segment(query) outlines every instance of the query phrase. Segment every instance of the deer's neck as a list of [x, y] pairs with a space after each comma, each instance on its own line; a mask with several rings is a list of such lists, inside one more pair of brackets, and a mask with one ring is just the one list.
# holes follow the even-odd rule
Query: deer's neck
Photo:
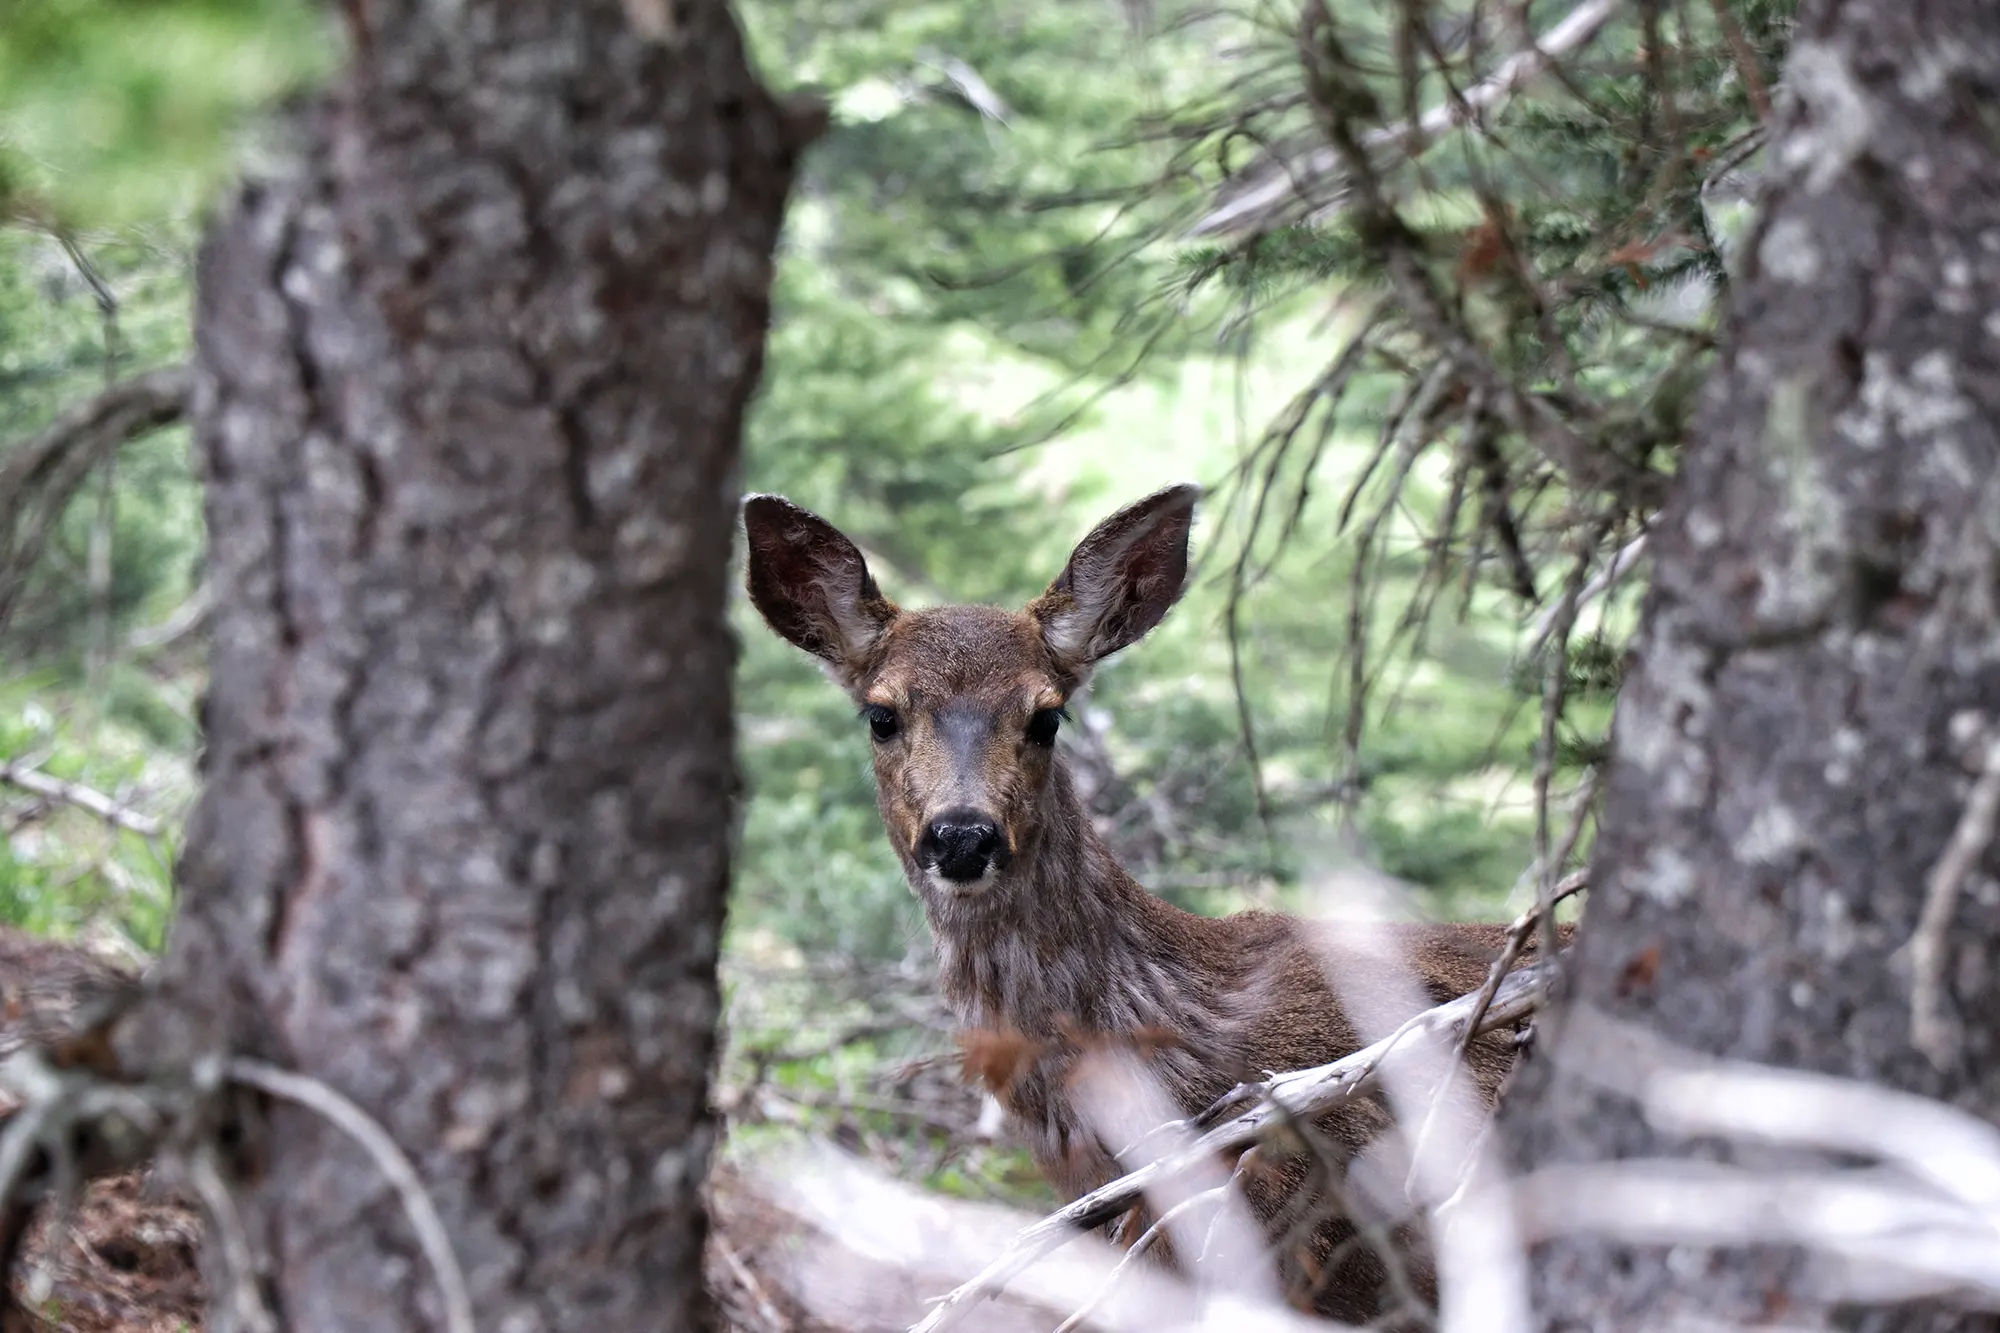
[[1220, 982], [1214, 971], [1218, 950], [1201, 948], [1204, 929], [1217, 925], [1183, 912], [1149, 894], [1126, 873], [1092, 827], [1060, 759], [1045, 796], [1039, 830], [1030, 858], [1016, 862], [1015, 881], [990, 899], [965, 902], [924, 897], [938, 953], [942, 988], [961, 1021], [969, 1027], [1007, 1027], [1032, 1036], [1051, 1037], [1072, 1026], [1091, 1032], [1128, 1033], [1154, 1029], [1182, 1032], [1212, 1019]]

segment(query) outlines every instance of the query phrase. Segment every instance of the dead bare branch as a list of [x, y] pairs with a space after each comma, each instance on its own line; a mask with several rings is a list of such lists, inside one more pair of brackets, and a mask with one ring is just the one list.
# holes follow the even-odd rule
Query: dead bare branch
[[[771, 1204], [795, 1218], [803, 1233], [823, 1235], [838, 1247], [841, 1271], [824, 1271], [824, 1290], [811, 1278], [800, 1284], [799, 1304], [815, 1314], [823, 1304], [866, 1314], [866, 1327], [882, 1327], [883, 1306], [896, 1307], [909, 1289], [856, 1291], [855, 1271], [872, 1261], [885, 1262], [931, 1290], [976, 1268], [1020, 1226], [1021, 1214], [1013, 1209], [945, 1197], [893, 1179], [843, 1154], [820, 1148], [775, 1156], [756, 1172]], [[1066, 1312], [1098, 1299], [1088, 1327], [1111, 1333], [1219, 1333], [1223, 1330], [1257, 1329], [1275, 1333], [1329, 1333], [1347, 1327], [1226, 1290], [1203, 1290], [1149, 1264], [1131, 1264], [1115, 1284], [1106, 1284], [1122, 1256], [1101, 1238], [1087, 1236], [1014, 1282], [993, 1326], [1010, 1329], [1052, 1329]]]
[[445, 1325], [449, 1333], [474, 1333], [471, 1299], [463, 1273], [435, 1205], [411, 1161], [377, 1121], [352, 1101], [319, 1080], [239, 1057], [228, 1062], [227, 1073], [230, 1080], [294, 1103], [326, 1119], [363, 1149], [396, 1193], [442, 1292]]
[[773, 1333], [787, 1333], [791, 1326], [775, 1306], [762, 1284], [730, 1244], [726, 1236], [718, 1229], [711, 1232], [710, 1243], [723, 1263], [732, 1280], [743, 1290], [766, 1329]]
[[1214, 1200], [1226, 1187], [1215, 1187], [1191, 1194], [1166, 1210], [1144, 1230], [1119, 1259], [1098, 1291], [1056, 1327], [1055, 1333], [1076, 1333], [1133, 1264], [1147, 1253], [1165, 1234], [1168, 1227], [1199, 1205]]
[[209, 584], [203, 583], [164, 620], [155, 625], [143, 626], [132, 631], [126, 638], [127, 650], [137, 653], [159, 653], [170, 649], [186, 639], [201, 632], [207, 626], [211, 605]]
[[0, 782], [51, 800], [87, 811], [107, 823], [147, 838], [158, 838], [166, 829], [161, 819], [135, 809], [111, 796], [80, 783], [54, 777], [31, 765], [9, 760], [0, 763]]
[[[1602, 569], [1597, 571], [1576, 595], [1573, 606], [1568, 613], [1571, 619], [1586, 606], [1608, 592], [1634, 568], [1645, 552], [1648, 537], [1643, 532], [1618, 550]], [[1538, 614], [1528, 629], [1522, 649], [1524, 655], [1531, 656], [1540, 650], [1557, 628], [1558, 621], [1566, 615], [1564, 602], [1559, 601], [1548, 605]]]
[[[1539, 901], [1509, 923], [1505, 947], [1490, 968], [1484, 985], [1473, 997], [1475, 1001], [1455, 1051], [1456, 1059], [1462, 1062], [1480, 1031], [1480, 1025], [1505, 979], [1512, 971], [1530, 936], [1540, 925], [1545, 912]], [[1588, 871], [1578, 871], [1564, 878], [1549, 896], [1548, 907], [1554, 906], [1589, 887]], [[1441, 1096], [1432, 1100], [1417, 1136], [1419, 1151], [1431, 1132], [1442, 1100]]]
[[[1651, 1032], [1585, 1007], [1571, 1013], [1560, 1058], [1596, 1085], [1635, 1100], [1655, 1127], [1678, 1136], [1744, 1141], [1835, 1157], [1818, 1166], [1793, 1162], [1763, 1170], [1684, 1159], [1643, 1159], [1545, 1168], [1511, 1185], [1522, 1224], [1539, 1236], [1586, 1233], [1636, 1244], [1794, 1245], [1832, 1262], [1816, 1271], [1816, 1281], [1828, 1299], [1892, 1301], [1939, 1295], [1992, 1309], [2000, 1304], [2000, 1130], [1944, 1102], [1845, 1078], [1718, 1059], [1673, 1045]], [[1871, 1165], [1838, 1165], [1859, 1158]]]
[[250, 1333], [277, 1333], [277, 1323], [264, 1299], [257, 1280], [254, 1250], [236, 1202], [220, 1168], [212, 1145], [200, 1144], [188, 1156], [183, 1168], [195, 1196], [200, 1200], [220, 1256], [221, 1281], [214, 1300], [217, 1308], [227, 1311], [226, 1325]]

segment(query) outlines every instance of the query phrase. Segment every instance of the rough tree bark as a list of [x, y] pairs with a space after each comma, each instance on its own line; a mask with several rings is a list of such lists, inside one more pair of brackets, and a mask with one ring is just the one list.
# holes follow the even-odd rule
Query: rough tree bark
[[[724, 0], [349, 0], [352, 67], [306, 121], [299, 174], [248, 186], [212, 231], [199, 263], [194, 426], [207, 481], [214, 621], [203, 796], [187, 837], [180, 908], [157, 991], [122, 1034], [127, 1065], [173, 1071], [222, 1051], [248, 1053], [326, 1082], [373, 1114], [417, 1164], [464, 1266], [481, 1330], [701, 1328], [701, 1185], [713, 1136], [706, 1100], [732, 809], [731, 641], [723, 618], [743, 409], [760, 370], [772, 257], [795, 155], [816, 126], [760, 88]], [[342, 1134], [295, 1106], [266, 1104], [239, 1128], [242, 1219], [280, 1328], [371, 1330], [438, 1327], [439, 1289], [385, 1180]]]
[[[1913, 1038], [1913, 979], [1902, 950], [1917, 930], [1929, 880], [1965, 810], [1978, 731], [2000, 736], [2000, 253], [2000, 11], [1984, 0], [1817, 0], [1804, 6], [1786, 76], [1793, 101], [1775, 133], [1772, 189], [1737, 287], [1725, 353], [1673, 502], [1652, 539], [1656, 573], [1620, 715], [1591, 903], [1564, 1000], [1545, 1025], [1546, 1058], [1525, 1066], [1506, 1117], [1521, 1166], [1682, 1151], [1560, 1060], [1577, 1009], [1589, 1006], [1709, 1053], [1874, 1080], [2000, 1119], [2000, 845], [1985, 845], [1953, 903], [1938, 982], [1946, 1030], [1935, 1062]], [[1631, 1253], [1580, 1240], [1547, 1247], [1537, 1276], [1551, 1328], [1664, 1327], [1682, 1314], [1742, 1323], [1813, 1323], [1812, 1299], [1785, 1255]], [[1993, 1326], [1937, 1307], [1867, 1314], [1875, 1328]]]

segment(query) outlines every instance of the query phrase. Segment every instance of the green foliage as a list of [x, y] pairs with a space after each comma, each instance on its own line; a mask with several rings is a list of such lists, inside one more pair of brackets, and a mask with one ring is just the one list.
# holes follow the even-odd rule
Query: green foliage
[[[1423, 390], [1443, 358], [1397, 303], [1375, 225], [1337, 209], [1242, 242], [1177, 240], [1193, 184], [1256, 144], [1312, 143], [1287, 16], [1270, 68], [1246, 75], [1214, 57], [1226, 34], [1163, 8], [1143, 35], [1120, 5], [952, 0], [741, 0], [745, 30], [772, 83], [827, 96], [834, 123], [806, 160], [781, 253], [764, 384], [748, 423], [744, 483], [812, 506], [857, 539], [896, 600], [1026, 602], [1056, 574], [1073, 543], [1111, 509], [1174, 479], [1206, 482], [1189, 594], [1159, 631], [1099, 671], [1064, 738], [1115, 770], [1108, 831], [1142, 880], [1191, 910], [1305, 904], [1353, 856], [1412, 885], [1434, 915], [1499, 916], [1534, 854], [1536, 769], [1566, 790], [1603, 759], [1634, 610], [1629, 589], [1593, 606], [1568, 644], [1524, 655], [1518, 569], [1495, 530], [1496, 506], [1516, 525], [1544, 606], [1567, 586], [1546, 567], [1592, 499], [1552, 474], [1529, 441], [1466, 410], [1478, 395]], [[1659, 97], [1636, 87], [1645, 25], [1621, 19], [1577, 76], [1583, 97], [1543, 85], [1496, 116], [1496, 134], [1391, 167], [1391, 191], [1420, 261], [1483, 356], [1551, 413], [1588, 405], [1592, 427], [1646, 469], [1669, 470], [1699, 386], [1726, 250], [1699, 198], [1700, 173], [1749, 118], [1749, 96], [1702, 6], [1672, 18], [1681, 98], [1668, 136]], [[53, 0], [0, 30], [0, 210], [20, 223], [0, 229], [0, 451], [121, 374], [187, 357], [192, 217], [274, 101], [328, 69], [339, 48], [331, 17], [303, 0]], [[943, 1132], [882, 1087], [895, 1068], [950, 1069], [940, 1015], [921, 1012], [926, 930], [875, 815], [866, 727], [812, 663], [769, 633], [738, 597], [740, 746], [748, 787], [726, 966], [731, 1020], [721, 1075], [738, 1150], [806, 1128], [833, 1135], [939, 1190], [1036, 1206], [1049, 1196], [1022, 1153]], [[144, 632], [182, 610], [200, 582], [201, 508], [182, 430], [128, 445], [115, 465], [108, 587], [87, 577], [99, 510], [93, 485], [63, 515], [0, 653], [0, 756], [96, 794], [164, 830], [152, 838], [0, 781], [0, 921], [54, 934], [103, 929], [156, 949], [169, 914], [172, 847], [193, 792], [198, 652], [143, 647]], [[1783, 46], [1786, 3], [1731, 0], [1754, 51]], [[1394, 6], [1339, 6], [1381, 71]], [[1270, 133], [1242, 133], [1245, 101], [1269, 95]], [[1532, 285], [1489, 253], [1495, 216]], [[1371, 94], [1379, 118], [1394, 117], [1403, 92], [1384, 76]], [[1211, 158], [1160, 130], [1203, 122]], [[1541, 712], [1553, 682], [1564, 702], [1545, 755]], [[122, 647], [108, 664], [90, 660], [99, 620]], [[1632, 318], [1666, 311], [1693, 331], [1668, 336]], [[1370, 354], [1344, 367], [1343, 349], [1366, 332]], [[1513, 486], [1500, 506], [1488, 464]]]
[[[94, 635], [106, 632], [114, 645], [168, 616], [190, 596], [197, 582], [202, 536], [199, 488], [189, 468], [187, 433], [175, 428], [133, 443], [59, 515], [0, 642], [0, 761], [27, 764], [39, 775], [79, 784], [163, 826], [157, 838], [118, 829], [90, 810], [0, 781], [0, 920], [53, 935], [105, 928], [148, 950], [162, 941], [171, 899], [172, 849], [192, 793], [191, 765], [196, 739], [193, 702], [200, 683], [186, 658], [122, 648], [93, 675], [86, 665]], [[163, 223], [144, 230], [83, 231], [63, 241], [35, 228], [0, 229], [0, 439], [25, 437], [117, 375], [183, 358], [189, 347], [187, 229]], [[108, 534], [109, 580], [97, 591], [88, 573], [93, 543]], [[99, 285], [114, 298], [110, 321], [99, 299]], [[110, 510], [99, 510], [106, 481], [113, 483]], [[111, 520], [103, 535], [95, 532], [102, 512]]]
[[[1160, 20], [1142, 35], [1119, 6], [917, 0], [746, 0], [740, 12], [769, 79], [828, 97], [834, 124], [807, 159], [783, 246], [765, 383], [749, 422], [744, 482], [814, 507], [863, 543], [889, 595], [908, 603], [1031, 598], [1097, 517], [1171, 479], [1209, 482], [1188, 599], [1145, 644], [1107, 665], [1079, 706], [1125, 787], [1111, 830], [1147, 883], [1199, 911], [1299, 899], [1337, 843], [1418, 886], [1433, 912], [1492, 916], [1534, 852], [1530, 799], [1547, 663], [1515, 659], [1523, 610], [1483, 524], [1480, 481], [1463, 458], [1423, 453], [1377, 516], [1368, 487], [1397, 471], [1403, 422], [1415, 443], [1457, 442], [1462, 398], [1411, 408], [1434, 351], [1401, 325], [1331, 393], [1325, 361], [1357, 333], [1356, 308], [1388, 291], [1373, 235], [1344, 212], [1276, 228], [1249, 244], [1161, 242], [1205, 170], [1157, 130], [1182, 111], [1217, 114], [1250, 87], [1216, 62], [1217, 31]], [[260, 110], [329, 67], [339, 48], [330, 17], [300, 0], [60, 0], [0, 34], [0, 197], [34, 225], [0, 231], [0, 441], [20, 438], [104, 383], [107, 332], [93, 288], [56, 235], [67, 236], [117, 299], [117, 372], [187, 355], [189, 217], [212, 193]], [[1748, 106], [1705, 12], [1691, 12], [1684, 77], [1721, 90], [1680, 104], [1678, 177], [1657, 160], [1659, 102], [1627, 87], [1642, 45], [1636, 19], [1607, 35], [1578, 99], [1544, 88], [1509, 105], [1494, 140], [1432, 153], [1395, 182], [1405, 223], [1493, 361], [1556, 407], [1586, 391], [1621, 449], [1668, 467], [1702, 374], [1699, 352], [1618, 316], [1705, 297], [1725, 276], [1691, 165], [1730, 141]], [[106, 792], [132, 791], [169, 824], [185, 806], [199, 676], [186, 654], [127, 651], [93, 676], [87, 665], [92, 612], [106, 609], [120, 641], [171, 616], [199, 583], [200, 507], [181, 432], [130, 445], [118, 459], [109, 595], [85, 578], [96, 508], [89, 492], [66, 513], [8, 640], [0, 749]], [[730, 943], [738, 951], [784, 946], [793, 958], [902, 959], [927, 952], [924, 927], [874, 815], [865, 728], [812, 664], [768, 633], [739, 599], [741, 739], [749, 786]], [[36, 811], [0, 848], [0, 915], [60, 932], [105, 919], [150, 945], [168, 903], [164, 849], [75, 809]], [[1602, 753], [1631, 608], [1624, 601], [1566, 650], [1554, 765], [1563, 783]], [[1545, 325], [1526, 318], [1520, 285], [1482, 277], [1475, 241], [1496, 197], [1529, 267], [1555, 295]], [[843, 1088], [858, 1068], [906, 1053], [887, 1039], [773, 1066], [801, 1094]], [[1731, 7], [1758, 52], [1782, 45], [1786, 5], [1748, 0]], [[1532, 540], [1576, 497], [1558, 482], [1535, 491], [1518, 516]], [[972, 1189], [1007, 1168], [1000, 1160], [923, 1164], [937, 1183]], [[1296, 94], [1294, 54], [1285, 43], [1266, 88]], [[1386, 43], [1386, 8], [1351, 6], [1347, 18]], [[1533, 450], [1504, 432], [1492, 444], [1505, 466], [1529, 466]], [[803, 1000], [739, 1040], [791, 1031]], [[1296, 96], [1265, 142], [1297, 141]], [[1386, 81], [1375, 97], [1386, 119], [1402, 95]]]
[[[1332, 2], [1256, 41], [1219, 109], [1198, 102], [1169, 122], [1186, 164], [1213, 181], [1230, 207], [1210, 215], [1225, 234], [1180, 247], [1174, 290], [1233, 297], [1244, 329], [1281, 339], [1298, 331], [1303, 307], [1367, 309], [1316, 340], [1323, 369], [1283, 411], [1263, 410], [1231, 500], [1242, 517], [1222, 552], [1248, 596], [1235, 619], [1243, 635], [1322, 656], [1333, 747], [1345, 751], [1351, 817], [1376, 863], [1430, 887], [1441, 910], [1458, 910], [1503, 891], [1506, 862], [1523, 865], [1543, 778], [1554, 806], [1604, 759], [1630, 615], [1629, 582], [1569, 640], [1510, 661], [1515, 617], [1544, 621], [1650, 520], [1674, 468], [1710, 358], [1737, 231], [1724, 203], [1754, 157], [1790, 32], [1790, 3], [1753, 0], [1701, 8], [1647, 2], [1615, 11], [1586, 47], [1466, 128], [1423, 137], [1408, 132], [1425, 110], [1478, 87], [1519, 45], [1518, 24], [1546, 34], [1576, 12], [1571, 6]], [[1302, 676], [1271, 705], [1245, 689], [1281, 763], [1299, 743], [1285, 703], [1311, 684]], [[1323, 618], [1321, 632], [1286, 617], [1293, 598]], [[1289, 672], [1250, 646], [1251, 678]], [[1483, 26], [1479, 42], [1439, 36], [1469, 22]], [[1325, 633], [1328, 601], [1348, 620], [1345, 634]]]
[[55, 224], [151, 223], [192, 213], [233, 167], [231, 148], [251, 119], [328, 69], [338, 49], [327, 13], [307, 0], [34, 0], [9, 6], [0, 33], [0, 213], [25, 213]]
[[157, 949], [163, 940], [171, 904], [170, 873], [179, 815], [193, 792], [183, 731], [175, 747], [84, 704], [66, 703], [69, 691], [49, 676], [31, 676], [0, 683], [0, 757], [64, 784], [81, 784], [143, 818], [159, 820], [163, 831], [153, 837], [115, 826], [93, 811], [13, 785], [0, 784], [0, 921], [45, 934], [68, 935], [87, 927], [109, 928], [140, 949]]
[[833, 103], [835, 125], [807, 162], [790, 226], [790, 246], [876, 319], [894, 319], [903, 334], [965, 322], [1029, 354], [1080, 367], [1109, 352], [1152, 282], [1145, 264], [1125, 262], [1152, 230], [1151, 209], [1133, 197], [1165, 161], [1161, 150], [1110, 147], [1186, 68], [1189, 47], [1147, 47], [1111, 5], [982, 6], [957, 0], [807, 0], [803, 3], [745, 3], [741, 10], [762, 68], [778, 85], [816, 88]]
[[[0, 228], [0, 440], [25, 437], [48, 422], [64, 406], [88, 398], [112, 378], [182, 359], [189, 346], [188, 228], [165, 223], [141, 231], [87, 232], [61, 239], [39, 228]], [[188, 469], [186, 432], [165, 430], [126, 448], [117, 459], [109, 610], [118, 633], [169, 610], [190, 591], [202, 540], [199, 490]], [[94, 487], [59, 517], [49, 546], [0, 642], [0, 655], [16, 663], [80, 665], [89, 593], [85, 574], [96, 509]], [[98, 283], [115, 301], [109, 322], [98, 297]]]
[[[742, 15], [760, 61], [780, 86], [811, 87], [830, 98], [833, 128], [809, 158], [785, 241], [765, 386], [749, 426], [746, 482], [818, 507], [862, 543], [898, 599], [1020, 602], [1059, 570], [1069, 547], [1102, 512], [1170, 479], [1226, 477], [1236, 464], [1238, 370], [1257, 378], [1258, 400], [1287, 392], [1311, 364], [1275, 339], [1244, 363], [1191, 354], [1200, 322], [1187, 320], [1211, 283], [1237, 299], [1339, 281], [1358, 272], [1359, 246], [1338, 227], [1268, 237], [1255, 255], [1190, 256], [1148, 245], [1176, 201], [1137, 190], [1167, 165], [1167, 150], [1130, 131], [1156, 113], [1210, 93], [1205, 38], [1157, 34], [1145, 41], [1114, 6], [1033, 6], [1023, 12], [946, 0], [746, 4]], [[1231, 584], [1211, 562], [1185, 605], [1147, 644], [1103, 671], [1087, 702], [1130, 798], [1116, 817], [1139, 870], [1175, 899], [1208, 911], [1283, 892], [1312, 856], [1299, 850], [1357, 778], [1359, 826], [1379, 855], [1418, 842], [1437, 854], [1400, 871], [1433, 886], [1442, 907], [1510, 880], [1526, 845], [1520, 823], [1491, 820], [1450, 787], [1469, 773], [1517, 764], [1532, 730], [1505, 718], [1506, 622], [1483, 617], [1435, 643], [1349, 774], [1330, 741], [1343, 696], [1326, 669], [1343, 643], [1323, 592], [1348, 558], [1326, 534], [1300, 539], [1244, 597], [1244, 621], [1256, 627], [1241, 661], [1260, 765], [1246, 746], [1224, 630]], [[191, 228], [179, 220], [215, 187], [227, 140], [247, 113], [325, 69], [336, 48], [328, 19], [295, 5], [247, 0], [151, 7], [135, 28], [126, 5], [77, 0], [8, 31], [0, 65], [34, 68], [0, 98], [14, 178], [55, 201], [79, 253], [118, 300], [111, 345], [121, 372], [185, 356]], [[772, 934], [818, 954], [899, 957], [926, 949], [921, 923], [874, 813], [864, 733], [849, 703], [738, 606], [747, 804], [735, 931]], [[184, 761], [193, 742], [191, 703], [200, 684], [185, 659], [129, 657], [92, 681], [85, 667], [94, 594], [83, 576], [97, 511], [88, 494], [65, 514], [6, 646], [18, 665], [39, 664], [32, 694], [65, 720], [65, 745], [105, 738]], [[0, 231], [0, 429], [17, 438], [104, 382], [107, 335], [94, 291], [74, 257], [47, 230]], [[200, 573], [199, 493], [187, 467], [184, 435], [163, 432], [121, 453], [106, 609], [120, 638], [170, 616]], [[75, 925], [108, 899], [95, 888], [63, 908], [27, 906], [48, 876], [16, 872], [25, 914]], [[1363, 449], [1349, 437], [1318, 464], [1330, 484], [1362, 463]], [[78, 856], [100, 832], [72, 811], [59, 823]], [[223, 77], [190, 80], [181, 62], [207, 59]], [[51, 134], [62, 119], [98, 126], [91, 135]], [[1222, 513], [1204, 517], [1203, 543], [1217, 540]]]
[[[326, 14], [303, 0], [56, 0], [12, 8], [0, 30], [0, 218], [0, 363], [0, 442], [23, 439], [115, 378], [185, 358], [189, 351], [191, 219], [231, 168], [244, 132], [275, 100], [326, 68], [336, 48]], [[181, 608], [197, 586], [203, 536], [200, 503], [184, 430], [165, 430], [132, 444], [59, 515], [0, 644], [0, 759], [85, 790], [163, 829], [154, 837], [119, 828], [85, 806], [0, 781], [0, 920], [54, 935], [108, 929], [147, 950], [162, 942], [171, 901], [171, 862], [180, 819], [191, 800], [199, 677], [189, 653], [131, 648], [126, 640]], [[95, 587], [89, 569], [93, 548], [108, 537], [109, 579]], [[100, 632], [118, 651], [93, 672], [86, 661]]]
[[797, 957], [773, 957], [768, 936], [758, 936], [735, 949], [723, 969], [728, 1039], [718, 1079], [720, 1104], [733, 1109], [729, 1152], [752, 1158], [766, 1146], [783, 1146], [802, 1128], [855, 1149], [925, 1186], [962, 1197], [1043, 1209], [1056, 1201], [1025, 1150], [972, 1135], [980, 1100], [958, 1077], [959, 1056], [939, 1028], [946, 1018], [922, 973], [908, 968], [873, 969], [850, 962], [812, 965]]
[[1218, 283], [1259, 303], [1336, 280], [1350, 284], [1368, 276], [1368, 253], [1347, 227], [1297, 224], [1278, 228], [1240, 245], [1189, 246], [1175, 255], [1173, 289], [1184, 296], [1192, 296], [1210, 283]]

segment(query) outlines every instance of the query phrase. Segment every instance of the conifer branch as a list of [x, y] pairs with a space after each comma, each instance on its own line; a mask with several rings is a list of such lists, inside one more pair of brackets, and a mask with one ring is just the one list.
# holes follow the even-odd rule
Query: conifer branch
[[[1585, 46], [1597, 36], [1622, 5], [1624, 0], [1586, 0], [1537, 42], [1532, 40], [1505, 61], [1485, 80], [1428, 110], [1419, 118], [1377, 128], [1362, 137], [1361, 148], [1370, 154], [1412, 154], [1471, 117], [1495, 110], [1552, 62]], [[1301, 204], [1314, 198], [1345, 173], [1343, 158], [1337, 149], [1321, 145], [1297, 160], [1265, 160], [1225, 187], [1222, 199], [1191, 227], [1192, 236], [1253, 233], [1292, 219]]]

